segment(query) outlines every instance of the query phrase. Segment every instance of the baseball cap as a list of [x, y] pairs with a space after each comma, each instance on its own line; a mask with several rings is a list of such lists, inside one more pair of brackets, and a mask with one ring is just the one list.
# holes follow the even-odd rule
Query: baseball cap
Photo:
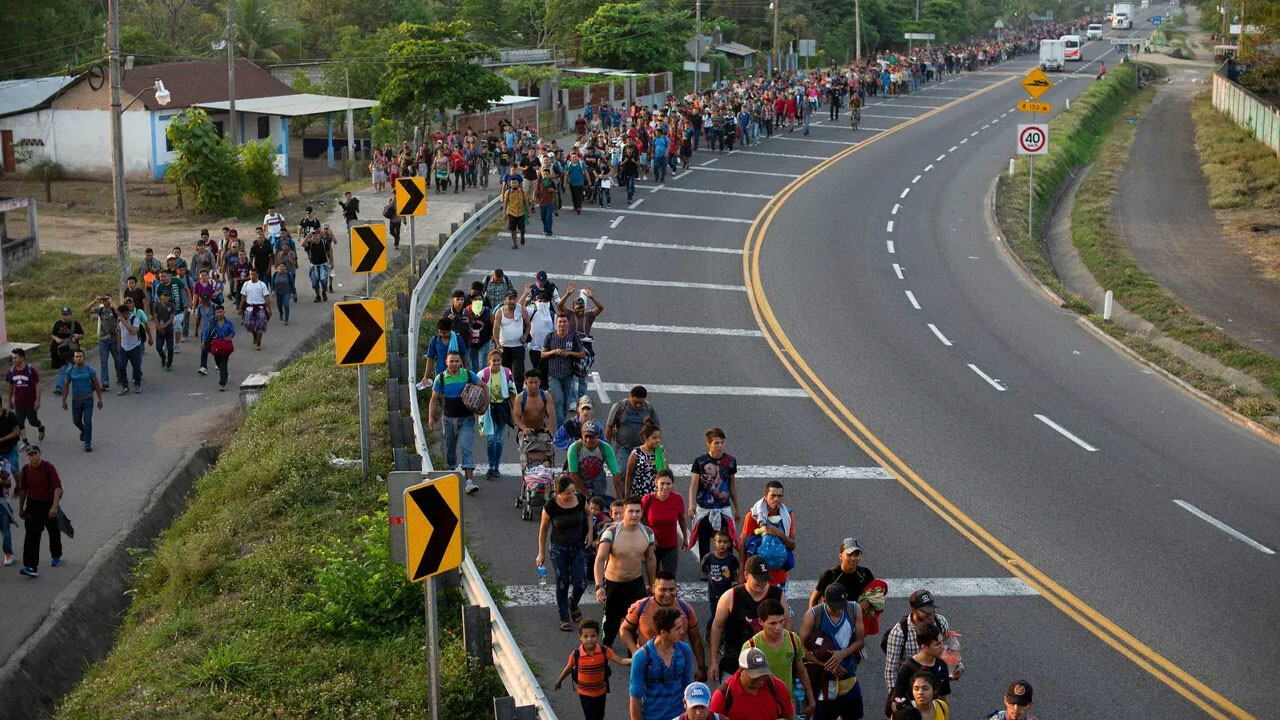
[[548, 276], [545, 270], [539, 270], [536, 274], [536, 280], [540, 282], [545, 282], [548, 280]]
[[758, 555], [754, 555], [748, 558], [746, 565], [746, 572], [751, 575], [768, 578], [769, 574], [769, 569], [763, 558]]
[[30, 445], [25, 453], [29, 455], [34, 454], [40, 454], [41, 452], [39, 445]]
[[920, 589], [915, 591], [910, 595], [909, 602], [911, 609], [933, 608], [936, 607], [935, 599], [930, 591], [924, 589]]
[[862, 552], [862, 547], [857, 539], [850, 537], [843, 538], [841, 545], [841, 551], [845, 554], [855, 552]]
[[62, 307], [61, 310], [61, 314], [68, 315], [72, 314], [72, 309], [69, 307]]
[[847, 590], [841, 583], [835, 582], [828, 584], [824, 591], [823, 596], [825, 600], [833, 603], [846, 602], [848, 598]]
[[686, 708], [699, 707], [709, 707], [711, 699], [711, 692], [708, 686], [701, 682], [695, 682], [687, 686], [684, 692], [684, 700]]
[[739, 658], [739, 666], [745, 675], [756, 678], [771, 675], [771, 671], [766, 658], [762, 650], [757, 647], [746, 647], [741, 652]]
[[581, 297], [579, 297], [574, 300], [573, 305], [576, 306], [581, 306], [585, 307], [585, 300]]
[[582, 428], [582, 433], [584, 436], [589, 435], [599, 437], [602, 433], [603, 429], [600, 422], [595, 420], [590, 420], [584, 424]]
[[587, 408], [593, 408], [594, 406], [589, 395], [583, 395], [578, 398], [577, 407], [580, 408], [586, 407]]
[[1018, 680], [1011, 684], [1007, 689], [1005, 695], [1005, 699], [1009, 702], [1016, 705], [1030, 705], [1033, 701], [1033, 689], [1030, 683], [1024, 680]]

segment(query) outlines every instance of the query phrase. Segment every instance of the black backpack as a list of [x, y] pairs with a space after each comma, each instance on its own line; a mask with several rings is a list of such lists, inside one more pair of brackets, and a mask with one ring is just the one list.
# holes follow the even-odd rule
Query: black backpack
[[[572, 665], [571, 676], [575, 689], [578, 684], [578, 669], [581, 648], [580, 646], [572, 652]], [[606, 693], [610, 692], [610, 686], [609, 679], [612, 674], [612, 669], [607, 656], [604, 663], [604, 678]]]
[[[904, 648], [907, 635], [907, 626], [909, 615], [904, 615], [898, 624], [903, 634], [904, 642]], [[887, 655], [887, 648], [890, 631], [886, 631], [882, 637], [880, 645], [882, 652]], [[940, 637], [945, 636], [942, 626], [935, 615], [933, 622], [939, 633]]]

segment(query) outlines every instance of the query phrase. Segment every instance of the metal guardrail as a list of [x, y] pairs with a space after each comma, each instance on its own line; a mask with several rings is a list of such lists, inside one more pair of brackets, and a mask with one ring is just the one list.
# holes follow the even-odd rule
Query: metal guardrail
[[[558, 720], [542, 688], [530, 668], [468, 552], [460, 569], [463, 589], [470, 603], [488, 608], [490, 612], [492, 644], [494, 665], [506, 689], [518, 705], [531, 705], [537, 708], [539, 720]], [[495, 197], [459, 226], [445, 241], [412, 291], [409, 304], [408, 343], [408, 380], [411, 385], [417, 382], [421, 355], [418, 349], [422, 315], [428, 302], [453, 261], [480, 231], [491, 223], [501, 211], [501, 199]], [[417, 391], [409, 392], [410, 413], [413, 422], [415, 446], [425, 472], [433, 470]]]

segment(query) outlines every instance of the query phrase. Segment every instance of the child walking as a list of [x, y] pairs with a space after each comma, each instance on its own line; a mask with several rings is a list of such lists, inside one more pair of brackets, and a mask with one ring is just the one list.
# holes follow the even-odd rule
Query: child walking
[[571, 652], [566, 665], [554, 683], [555, 690], [559, 690], [565, 678], [572, 675], [585, 720], [605, 720], [606, 697], [609, 690], [610, 662], [622, 666], [630, 666], [631, 658], [619, 658], [612, 649], [599, 644], [600, 624], [592, 619], [584, 619], [579, 626], [580, 647]]

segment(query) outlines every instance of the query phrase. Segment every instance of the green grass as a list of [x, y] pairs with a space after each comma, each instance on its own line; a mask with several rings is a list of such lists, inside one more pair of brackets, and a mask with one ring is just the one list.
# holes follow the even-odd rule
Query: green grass
[[1280, 157], [1256, 139], [1249, 130], [1240, 126], [1212, 106], [1210, 88], [1195, 97], [1192, 106], [1192, 113], [1196, 128], [1196, 145], [1204, 172], [1209, 183], [1210, 205], [1216, 209], [1255, 208], [1280, 210]]
[[[403, 581], [404, 570], [387, 559], [386, 486], [353, 470], [332, 467], [328, 457], [359, 457], [356, 370], [335, 367], [332, 343], [326, 343], [283, 370], [262, 395], [213, 468], [198, 481], [189, 506], [135, 570], [131, 607], [114, 648], [61, 703], [55, 716], [68, 720], [96, 718], [357, 718], [424, 717], [427, 713], [427, 673], [420, 589]], [[460, 640], [460, 592], [444, 591], [440, 610], [443, 717], [478, 718], [490, 715], [493, 696], [506, 694], [492, 669], [468, 667]], [[383, 366], [370, 372], [373, 470], [385, 475], [391, 464], [386, 435]], [[403, 273], [381, 287], [386, 298], [405, 285]]]
[[[63, 252], [43, 252], [38, 261], [12, 274], [6, 274], [3, 285], [8, 339], [17, 342], [30, 342], [48, 345], [52, 326], [58, 320], [61, 307], [73, 307], [73, 317], [83, 324], [89, 337], [96, 337], [96, 323], [80, 311], [99, 292], [114, 292], [118, 286], [116, 259], [111, 255], [80, 255]], [[34, 356], [42, 365], [48, 361], [47, 354]]]
[[[1091, 161], [1094, 166], [1079, 188], [1071, 214], [1073, 243], [1099, 284], [1115, 293], [1116, 301], [1153, 324], [1165, 334], [1259, 380], [1265, 386], [1280, 394], [1280, 360], [1249, 348], [1205, 321], [1169, 294], [1137, 264], [1111, 227], [1111, 205], [1116, 193], [1116, 177], [1126, 161], [1138, 126], [1127, 121], [1141, 117], [1154, 95], [1154, 85], [1133, 93], [1133, 66], [1125, 64], [1109, 71], [1106, 80], [1095, 82], [1073, 102], [1072, 110], [1052, 120], [1050, 152], [1036, 161], [1036, 221], [1042, 223], [1053, 195], [1072, 173]], [[1019, 160], [1012, 179], [1002, 174], [997, 210], [1002, 232], [1015, 252], [1042, 282], [1059, 292], [1078, 313], [1091, 314], [1087, 304], [1068, 293], [1052, 271], [1039, 232], [1032, 238], [1027, 233], [1028, 199], [1025, 190], [1028, 180], [1026, 162]], [[1260, 397], [1246, 393], [1223, 380], [1200, 372], [1162, 349], [1095, 317], [1091, 319], [1149, 360], [1247, 416], [1271, 424], [1280, 407], [1275, 397]]]

